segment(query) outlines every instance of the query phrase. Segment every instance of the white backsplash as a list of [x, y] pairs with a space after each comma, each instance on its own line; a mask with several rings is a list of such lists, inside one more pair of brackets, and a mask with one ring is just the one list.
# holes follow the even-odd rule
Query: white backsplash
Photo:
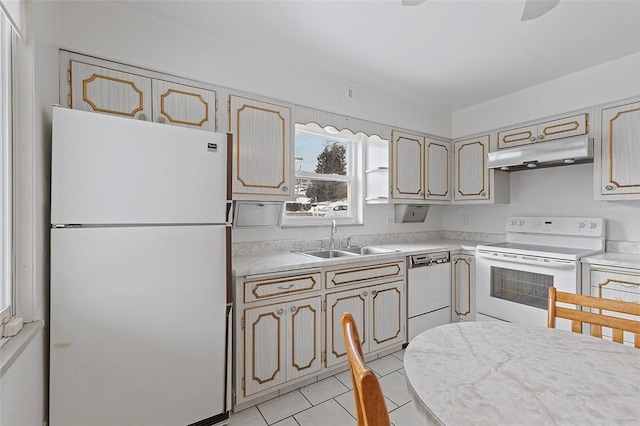
[[[490, 243], [505, 242], [504, 234], [477, 233], [471, 232], [442, 231], [426, 231], [428, 232], [363, 235], [355, 235], [351, 237], [351, 246], [370, 246], [392, 244], [417, 243], [421, 242], [448, 239], [468, 241], [478, 241]], [[233, 243], [233, 256], [252, 256], [297, 251], [306, 251], [320, 248], [320, 242], [315, 239], [300, 239], [296, 240], [279, 240]], [[325, 247], [328, 240], [329, 239], [325, 239]], [[344, 242], [344, 238], [338, 239]]]
[[640, 242], [636, 241], [618, 241], [606, 240], [606, 251], [609, 252], [625, 253], [634, 254], [640, 254]]

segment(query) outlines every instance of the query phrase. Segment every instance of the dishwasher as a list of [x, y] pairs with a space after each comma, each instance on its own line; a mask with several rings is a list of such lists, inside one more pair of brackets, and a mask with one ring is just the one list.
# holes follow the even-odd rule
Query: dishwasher
[[425, 330], [441, 325], [449, 323], [451, 318], [451, 287], [450, 252], [437, 252], [436, 253], [420, 254], [409, 256], [407, 260], [408, 270], [407, 295], [408, 303], [408, 319], [407, 330], [408, 342]]

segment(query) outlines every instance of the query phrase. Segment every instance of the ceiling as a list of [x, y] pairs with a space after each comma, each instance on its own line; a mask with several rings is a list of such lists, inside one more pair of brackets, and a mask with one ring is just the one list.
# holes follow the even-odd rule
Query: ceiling
[[561, 0], [558, 6], [538, 19], [520, 22], [524, 0], [485, 1], [427, 0], [419, 6], [401, 6], [401, 0], [353, 0], [331, 1], [295, 0], [284, 1], [264, 0], [208, 1], [118, 1], [122, 5], [174, 22], [178, 21], [194, 30], [227, 44], [273, 58], [354, 84], [354, 88], [365, 87], [438, 111], [451, 112], [636, 53], [640, 51], [640, 0]]

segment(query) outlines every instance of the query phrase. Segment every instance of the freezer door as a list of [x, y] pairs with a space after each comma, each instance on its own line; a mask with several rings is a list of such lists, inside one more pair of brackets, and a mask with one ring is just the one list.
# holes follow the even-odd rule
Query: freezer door
[[226, 214], [227, 178], [226, 135], [199, 130], [129, 119], [108, 115], [55, 107], [53, 113], [52, 169], [51, 194], [51, 224], [161, 224], [184, 223], [224, 223]]
[[226, 303], [225, 292], [225, 228], [221, 226], [153, 227], [52, 229], [51, 237], [50, 426], [104, 426], [187, 425], [225, 412]]

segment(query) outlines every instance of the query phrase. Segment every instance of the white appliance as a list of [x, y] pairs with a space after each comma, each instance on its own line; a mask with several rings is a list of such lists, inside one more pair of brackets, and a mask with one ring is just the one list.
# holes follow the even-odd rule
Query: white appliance
[[441, 325], [450, 323], [451, 309], [450, 257], [449, 252], [433, 253], [421, 254], [409, 256], [407, 260], [408, 270], [407, 298], [408, 302], [408, 321], [407, 330], [408, 342], [425, 330]]
[[[605, 233], [604, 218], [567, 217], [509, 217], [506, 226], [506, 243], [476, 246], [477, 320], [495, 319], [526, 324], [546, 326], [547, 312], [548, 289], [552, 286], [563, 292], [581, 293], [580, 259], [584, 256], [604, 251]], [[569, 321], [558, 322], [557, 327], [569, 329]]]
[[227, 220], [227, 201], [230, 195], [227, 174], [227, 135], [56, 107], [53, 112], [51, 201], [50, 376], [49, 425], [54, 426], [214, 425], [228, 423], [230, 380], [228, 349], [230, 340], [228, 286], [230, 230]]

